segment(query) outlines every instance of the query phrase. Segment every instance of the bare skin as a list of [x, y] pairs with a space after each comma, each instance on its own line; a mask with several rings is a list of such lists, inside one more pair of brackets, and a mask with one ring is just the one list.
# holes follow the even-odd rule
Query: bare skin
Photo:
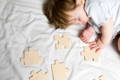
[[80, 37], [80, 38], [83, 42], [88, 43], [91, 38], [95, 33], [95, 31], [93, 27], [91, 27], [93, 26], [89, 24], [85, 25], [88, 26], [81, 32]]

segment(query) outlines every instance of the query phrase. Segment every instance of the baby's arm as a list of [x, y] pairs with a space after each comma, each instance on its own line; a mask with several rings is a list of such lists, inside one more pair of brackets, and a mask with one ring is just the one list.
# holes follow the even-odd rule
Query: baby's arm
[[113, 21], [112, 20], [108, 20], [105, 24], [102, 25], [101, 32], [102, 33], [101, 40], [103, 43], [104, 44], [106, 45], [110, 43], [112, 38], [113, 32]]
[[101, 31], [100, 29], [101, 33], [101, 37], [100, 35], [95, 42], [91, 42], [90, 45], [90, 47], [96, 50], [97, 51], [101, 50], [103, 48], [111, 42], [113, 31], [113, 22], [110, 18], [110, 20], [107, 20], [106, 23], [101, 26]]

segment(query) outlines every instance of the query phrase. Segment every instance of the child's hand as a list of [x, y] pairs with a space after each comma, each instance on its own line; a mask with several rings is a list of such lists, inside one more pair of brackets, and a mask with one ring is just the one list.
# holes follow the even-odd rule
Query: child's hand
[[89, 41], [90, 47], [91, 49], [96, 51], [96, 53], [100, 53], [102, 49], [106, 46], [101, 40], [99, 37], [96, 41], [90, 42]]
[[92, 26], [92, 25], [87, 24], [87, 28], [82, 31], [80, 35], [80, 38], [83, 42], [88, 43], [91, 38], [93, 35], [94, 33], [95, 35], [95, 31]]
[[80, 38], [82, 41], [86, 43], [89, 42], [89, 41], [92, 36], [92, 34], [89, 30], [85, 29], [85, 31], [84, 29], [80, 35]]

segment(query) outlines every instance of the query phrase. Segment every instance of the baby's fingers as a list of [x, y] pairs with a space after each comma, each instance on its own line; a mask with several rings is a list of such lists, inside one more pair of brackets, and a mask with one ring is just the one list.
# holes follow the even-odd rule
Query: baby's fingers
[[99, 47], [97, 50], [96, 48], [96, 53], [101, 53], [102, 51]]
[[94, 42], [89, 42], [89, 44], [96, 44], [96, 41], [92, 41]]
[[92, 46], [90, 46], [90, 49], [95, 51], [95, 52], [100, 48], [96, 45]]
[[96, 45], [96, 42], [94, 41], [92, 42], [88, 42], [89, 45], [92, 46]]
[[87, 43], [88, 42], [87, 39], [81, 36], [80, 37], [80, 38], [83, 42]]
[[93, 42], [89, 42], [89, 45], [90, 49], [96, 51], [98, 48], [99, 50], [99, 48], [95, 41]]

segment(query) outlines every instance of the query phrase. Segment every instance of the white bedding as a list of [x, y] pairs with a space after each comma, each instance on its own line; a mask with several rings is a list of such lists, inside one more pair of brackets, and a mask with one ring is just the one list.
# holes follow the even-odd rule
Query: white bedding
[[[79, 39], [78, 34], [81, 27], [77, 25], [73, 25], [69, 28], [65, 30], [60, 30], [62, 29], [55, 30], [54, 28], [47, 24], [47, 20], [42, 11], [42, 2], [45, 0], [0, 0], [0, 80], [29, 80], [31, 70], [40, 70], [48, 72], [49, 78], [49, 80], [53, 80], [51, 69], [51, 64], [53, 64], [55, 60], [66, 63], [67, 68], [68, 66], [71, 70], [69, 78], [69, 80], [100, 80], [96, 78], [103, 74], [107, 79], [108, 80], [119, 80], [120, 78], [120, 57], [116, 51], [115, 51], [111, 45], [105, 48], [100, 56], [100, 60], [97, 62], [84, 61], [83, 56], [80, 56], [80, 52], [81, 52], [83, 48], [82, 47], [87, 45], [85, 44]], [[33, 48], [39, 51], [44, 58], [45, 59], [41, 64], [30, 66], [24, 66], [24, 65], [20, 63], [20, 58], [23, 54], [24, 50], [29, 47]], [[53, 38], [56, 35], [64, 33], [68, 34], [68, 35], [72, 42], [70, 47], [66, 49], [57, 50], [56, 51], [54, 46], [56, 42]]]

